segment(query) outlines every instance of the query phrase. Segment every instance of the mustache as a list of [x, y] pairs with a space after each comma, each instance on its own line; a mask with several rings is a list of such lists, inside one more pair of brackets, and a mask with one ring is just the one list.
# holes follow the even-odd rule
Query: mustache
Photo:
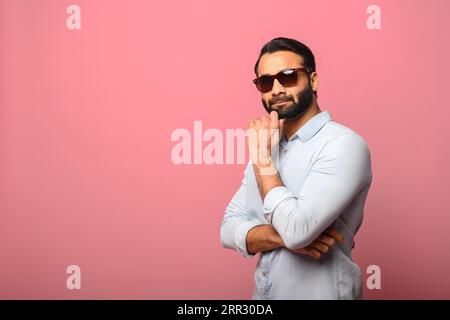
[[282, 102], [292, 100], [293, 102], [293, 97], [291, 96], [277, 96], [279, 97], [275, 97], [269, 100], [269, 104], [273, 104], [278, 102]]

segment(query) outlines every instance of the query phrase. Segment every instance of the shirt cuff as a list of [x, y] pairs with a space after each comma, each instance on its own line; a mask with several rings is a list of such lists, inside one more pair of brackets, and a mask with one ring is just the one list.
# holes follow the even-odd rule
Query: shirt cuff
[[283, 186], [278, 186], [271, 189], [266, 195], [263, 202], [263, 213], [268, 223], [272, 223], [274, 213], [277, 208], [281, 203], [287, 199], [292, 198], [296, 198], [289, 189]]
[[236, 250], [243, 256], [246, 257], [250, 257], [256, 255], [248, 253], [247, 248], [247, 235], [249, 230], [258, 225], [261, 225], [261, 222], [253, 221], [247, 221], [242, 223], [236, 228], [235, 235]]

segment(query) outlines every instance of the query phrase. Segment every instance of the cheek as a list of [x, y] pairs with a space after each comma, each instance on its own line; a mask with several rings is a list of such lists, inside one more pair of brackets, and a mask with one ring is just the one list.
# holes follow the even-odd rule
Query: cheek
[[294, 102], [297, 103], [298, 101], [298, 95], [300, 91], [300, 89], [296, 90], [293, 90], [289, 92], [289, 94], [292, 98], [293, 97]]
[[262, 95], [262, 99], [268, 104], [269, 104], [269, 101], [271, 97], [271, 93], [266, 93]]

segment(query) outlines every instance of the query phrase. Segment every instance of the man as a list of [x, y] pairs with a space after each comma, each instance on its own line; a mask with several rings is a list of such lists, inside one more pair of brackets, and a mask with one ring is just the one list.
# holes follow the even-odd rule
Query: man
[[[263, 47], [254, 69], [256, 76], [254, 83], [261, 94], [263, 106], [269, 114], [249, 121], [249, 137], [248, 141], [251, 160], [245, 170], [243, 179], [240, 187], [226, 208], [221, 227], [221, 242], [224, 247], [234, 249], [247, 258], [260, 253], [254, 276], [253, 299], [358, 299], [362, 297], [361, 270], [352, 260], [351, 251], [354, 246], [354, 237], [362, 222], [364, 205], [372, 179], [370, 153], [365, 140], [350, 129], [333, 121], [329, 112], [320, 110], [317, 101], [318, 79], [314, 55], [308, 47], [296, 40], [285, 38], [274, 38]], [[256, 132], [255, 138], [251, 138], [250, 131]]]

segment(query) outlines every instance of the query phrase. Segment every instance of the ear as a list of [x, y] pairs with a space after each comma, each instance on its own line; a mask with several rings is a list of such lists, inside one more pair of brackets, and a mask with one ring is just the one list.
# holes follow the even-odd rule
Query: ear
[[315, 71], [311, 73], [311, 87], [314, 92], [317, 92], [319, 83], [318, 75]]

